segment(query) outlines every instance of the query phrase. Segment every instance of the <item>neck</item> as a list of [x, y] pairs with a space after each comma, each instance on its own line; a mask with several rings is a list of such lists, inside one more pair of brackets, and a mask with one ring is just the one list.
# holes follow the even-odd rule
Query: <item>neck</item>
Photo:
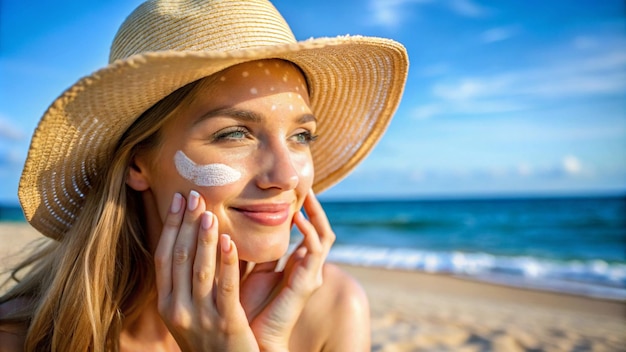
[[120, 336], [120, 351], [180, 351], [176, 342], [158, 313], [156, 297], [147, 302], [139, 314], [125, 321]]

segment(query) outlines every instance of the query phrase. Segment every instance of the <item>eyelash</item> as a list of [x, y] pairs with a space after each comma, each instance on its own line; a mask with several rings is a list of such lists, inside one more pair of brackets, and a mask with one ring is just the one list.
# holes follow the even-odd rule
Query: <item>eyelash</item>
[[309, 145], [317, 140], [318, 136], [319, 135], [314, 135], [309, 131], [304, 131], [294, 135], [297, 136], [302, 136], [304, 137], [304, 141], [300, 141], [296, 142], [305, 145]]
[[250, 134], [248, 130], [244, 127], [233, 127], [235, 128], [230, 128], [226, 130], [220, 131], [219, 131], [214, 135], [213, 140], [215, 141], [234, 140], [238, 140], [242, 138], [232, 138], [233, 133], [242, 133], [244, 137], [248, 137]]
[[[236, 141], [250, 136], [250, 133], [248, 129], [244, 127], [234, 127], [223, 131], [219, 131], [213, 135], [213, 140], [218, 142], [231, 140]], [[296, 143], [308, 146], [309, 145], [314, 142], [318, 139], [318, 135], [314, 135], [312, 132], [307, 130], [294, 135], [293, 138], [303, 137], [303, 140], [301, 141], [296, 140]], [[241, 133], [243, 134], [242, 138], [233, 138], [232, 135], [236, 133]]]

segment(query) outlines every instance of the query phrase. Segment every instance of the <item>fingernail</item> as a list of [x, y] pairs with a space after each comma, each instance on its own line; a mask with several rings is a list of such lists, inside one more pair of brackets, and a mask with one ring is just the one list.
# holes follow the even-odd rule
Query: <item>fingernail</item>
[[231, 243], [230, 236], [226, 234], [222, 234], [220, 238], [220, 245], [222, 249], [222, 251], [226, 253], [230, 252], [231, 247]]
[[175, 214], [179, 212], [181, 210], [182, 204], [182, 197], [180, 193], [175, 193], [171, 204], [171, 212]]
[[192, 190], [189, 194], [188, 205], [188, 209], [191, 211], [195, 210], [198, 206], [199, 202], [199, 198], [200, 196], [198, 192]]
[[201, 221], [201, 225], [203, 229], [207, 230], [211, 227], [213, 220], [213, 215], [211, 212], [207, 211], [203, 213]]

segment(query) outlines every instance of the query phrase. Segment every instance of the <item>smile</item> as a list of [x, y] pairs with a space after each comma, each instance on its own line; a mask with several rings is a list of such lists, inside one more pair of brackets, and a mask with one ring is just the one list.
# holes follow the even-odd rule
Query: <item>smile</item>
[[264, 226], [278, 226], [283, 224], [288, 220], [290, 213], [290, 204], [286, 203], [281, 203], [279, 204], [261, 204], [232, 207], [232, 209], [248, 218], [250, 220]]

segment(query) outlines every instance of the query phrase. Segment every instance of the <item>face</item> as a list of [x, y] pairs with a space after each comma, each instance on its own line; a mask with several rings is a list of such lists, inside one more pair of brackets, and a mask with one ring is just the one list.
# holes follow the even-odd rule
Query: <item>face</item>
[[237, 65], [215, 75], [199, 85], [190, 104], [182, 107], [162, 128], [160, 146], [155, 150], [136, 158], [135, 163], [148, 186], [144, 193], [147, 219], [153, 223], [154, 232], [160, 233], [161, 224], [167, 213], [174, 193], [178, 192], [185, 196], [192, 190], [199, 192], [205, 199], [207, 206], [218, 218], [220, 233], [230, 234], [239, 249], [240, 260], [263, 262], [278, 259], [287, 249], [293, 216], [301, 207], [305, 197], [313, 182], [313, 165], [309, 146], [316, 131], [316, 121], [311, 111], [303, 76], [294, 66], [278, 60], [264, 60]]

